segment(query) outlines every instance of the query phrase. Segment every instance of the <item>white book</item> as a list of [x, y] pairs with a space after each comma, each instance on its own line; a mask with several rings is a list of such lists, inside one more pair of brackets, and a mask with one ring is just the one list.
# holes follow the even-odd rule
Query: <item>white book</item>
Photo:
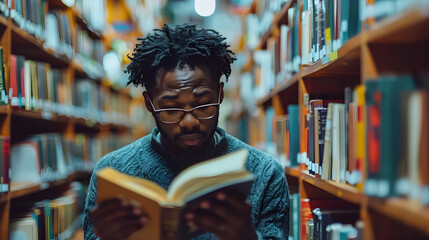
[[333, 104], [332, 121], [332, 174], [332, 180], [337, 181], [335, 182], [340, 182], [340, 164], [341, 158], [340, 143], [340, 105], [338, 104]]
[[332, 119], [333, 103], [329, 103], [328, 106], [325, 129], [324, 148], [324, 153], [323, 157], [322, 170], [321, 178], [325, 180], [329, 180], [332, 179], [331, 174], [332, 159], [331, 157], [332, 149], [331, 145], [332, 141]]
[[347, 149], [346, 140], [346, 126], [345, 119], [346, 121], [345, 112], [345, 105], [343, 104], [338, 104], [339, 112], [339, 129], [338, 127], [339, 133], [339, 141], [340, 161], [340, 172], [339, 179], [341, 183], [346, 183], [346, 175], [348, 159], [346, 153], [346, 147]]
[[23, 102], [26, 110], [30, 110], [32, 105], [31, 86], [31, 61], [29, 60], [25, 60], [24, 63], [24, 80], [25, 94], [25, 98], [22, 99]]

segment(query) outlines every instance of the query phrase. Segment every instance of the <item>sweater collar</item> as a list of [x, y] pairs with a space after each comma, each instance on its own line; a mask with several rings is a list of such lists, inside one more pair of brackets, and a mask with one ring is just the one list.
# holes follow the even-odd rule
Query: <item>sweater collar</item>
[[152, 131], [151, 138], [151, 145], [154, 150], [161, 156], [161, 161], [164, 161], [171, 170], [180, 172], [186, 168], [194, 164], [217, 157], [222, 155], [227, 152], [227, 145], [226, 134], [224, 130], [218, 127], [215, 134], [219, 136], [219, 139], [216, 139], [214, 146], [201, 153], [197, 154], [193, 152], [182, 154], [178, 154], [173, 152], [157, 140], [157, 135], [159, 134], [159, 130], [156, 126]]

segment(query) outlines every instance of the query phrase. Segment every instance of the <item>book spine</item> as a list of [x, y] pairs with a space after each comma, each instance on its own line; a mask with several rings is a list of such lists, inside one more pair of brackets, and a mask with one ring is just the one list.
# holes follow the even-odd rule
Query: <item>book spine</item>
[[173, 240], [180, 239], [179, 236], [179, 225], [180, 219], [181, 207], [169, 206], [162, 208], [161, 217], [161, 240]]

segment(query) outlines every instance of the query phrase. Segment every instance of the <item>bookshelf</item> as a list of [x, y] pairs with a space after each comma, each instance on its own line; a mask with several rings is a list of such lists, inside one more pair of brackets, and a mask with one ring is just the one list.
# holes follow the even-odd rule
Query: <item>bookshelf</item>
[[[299, 153], [308, 153], [308, 130], [306, 96], [325, 99], [344, 99], [346, 86], [352, 89], [364, 85], [369, 81], [377, 81], [385, 75], [395, 75], [412, 74], [418, 86], [417, 90], [428, 92], [428, 82], [427, 73], [429, 69], [424, 63], [426, 58], [423, 54], [428, 52], [429, 34], [426, 30], [429, 26], [429, 5], [424, 1], [415, 1], [405, 8], [381, 17], [369, 17], [360, 22], [361, 28], [357, 34], [348, 38], [335, 50], [327, 54], [321, 59], [307, 63], [301, 62], [297, 71], [289, 71], [285, 76], [282, 71], [275, 70], [275, 79], [259, 79], [254, 81], [273, 81], [272, 87], [268, 89], [264, 95], [255, 101], [259, 114], [255, 118], [259, 124], [279, 118], [288, 117], [288, 106], [293, 104], [299, 107]], [[357, 184], [344, 183], [333, 180], [324, 180], [310, 171], [301, 158], [302, 154], [298, 159], [297, 166], [285, 167], [285, 174], [288, 181], [291, 194], [299, 193], [301, 199], [327, 199], [338, 200], [351, 204], [359, 209], [360, 220], [363, 222], [362, 239], [368, 240], [379, 239], [426, 239], [429, 235], [427, 224], [429, 217], [429, 207], [420, 199], [413, 197], [396, 196], [378, 197], [365, 191], [364, 180]], [[268, 43], [271, 39], [281, 38], [281, 25], [287, 25], [291, 30], [290, 9], [296, 6], [298, 17], [298, 53], [303, 57], [303, 20], [302, 16], [308, 1], [292, 0], [282, 4], [280, 10], [274, 11], [274, 17], [269, 30], [259, 32], [259, 42], [256, 48], [246, 50], [252, 53], [263, 50], [269, 50]], [[258, 137], [249, 143], [259, 146], [264, 142], [273, 141], [280, 137], [289, 138], [289, 131], [284, 135], [274, 136], [272, 140], [266, 138], [265, 128], [257, 127], [250, 122], [248, 130], [250, 135]], [[252, 72], [257, 76], [259, 66], [251, 59], [245, 65], [242, 72]], [[257, 11], [259, 5], [266, 6], [264, 1], [254, 1], [250, 14], [258, 15], [262, 19], [263, 14]], [[276, 112], [273, 119], [264, 114], [272, 108]], [[280, 61], [281, 57], [273, 55], [274, 61]], [[368, 166], [363, 169], [365, 179]], [[365, 135], [364, 144], [369, 144]], [[300, 239], [301, 234], [292, 239]], [[273, 11], [266, 7], [265, 12]], [[255, 83], [254, 90], [259, 87]], [[277, 152], [281, 156], [285, 152]]]
[[[51, 134], [55, 134], [55, 149], [61, 141], [63, 155], [67, 160], [67, 171], [60, 173], [59, 166], [51, 176], [39, 172], [41, 180], [37, 182], [11, 181], [7, 191], [0, 193], [0, 239], [9, 239], [12, 218], [16, 217], [16, 210], [20, 210], [20, 204], [33, 203], [47, 199], [53, 200], [66, 193], [72, 188], [73, 182], [88, 182], [92, 172], [91, 168], [101, 156], [141, 136], [133, 132], [133, 123], [129, 119], [131, 110], [122, 106], [129, 106], [135, 101], [127, 89], [121, 89], [112, 85], [104, 74], [102, 66], [102, 58], [107, 48], [104, 36], [99, 26], [94, 26], [95, 16], [87, 14], [90, 4], [78, 0], [74, 6], [67, 6], [62, 0], [48, 0], [46, 1], [31, 1], [31, 7], [40, 10], [43, 15], [34, 15], [24, 11], [19, 14], [14, 1], [0, 14], [0, 42], [3, 52], [4, 77], [2, 81], [8, 101], [0, 105], [0, 137], [10, 139], [10, 145], [6, 151], [11, 152], [14, 146], [35, 136], [48, 139]], [[43, 80], [34, 80], [32, 71], [30, 77], [30, 94], [35, 100], [29, 101], [30, 105], [23, 101], [24, 88], [18, 87], [21, 96], [15, 95], [14, 91], [9, 91], [19, 80], [13, 80], [20, 71], [13, 71], [11, 56], [21, 57], [30, 64], [43, 66]], [[37, 34], [37, 27], [45, 31], [45, 17], [49, 14], [57, 16], [56, 21], [63, 21], [64, 26], [59, 23], [57, 36]], [[16, 159], [11, 158], [6, 167], [11, 167]], [[60, 153], [55, 150], [56, 156], [53, 161], [59, 163], [58, 157]], [[85, 97], [97, 101], [97, 105], [91, 104], [91, 100], [84, 100]], [[46, 89], [43, 97], [40, 88], [43, 84]], [[57, 37], [59, 43], [48, 42]], [[52, 76], [53, 85], [46, 76]], [[90, 92], [81, 91], [90, 88]], [[13, 101], [14, 96], [20, 102]], [[51, 98], [49, 91], [55, 96]], [[42, 79], [40, 74], [36, 79]], [[76, 205], [82, 204], [76, 200]], [[76, 236], [82, 235], [77, 231]], [[140, 119], [134, 119], [135, 123]], [[5, 154], [3, 150], [1, 157]]]

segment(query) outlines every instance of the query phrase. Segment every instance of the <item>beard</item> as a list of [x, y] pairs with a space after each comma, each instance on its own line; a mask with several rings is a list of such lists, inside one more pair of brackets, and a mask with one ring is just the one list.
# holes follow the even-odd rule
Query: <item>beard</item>
[[[193, 153], [198, 154], [204, 152], [206, 152], [208, 148], [212, 147], [214, 144], [214, 135], [217, 128], [218, 123], [219, 119], [219, 111], [214, 118], [215, 122], [212, 128], [208, 132], [204, 132], [197, 129], [193, 130], [187, 130], [183, 131], [178, 134], [174, 135], [171, 139], [168, 134], [164, 130], [161, 125], [161, 124], [155, 116], [154, 117], [156, 124], [161, 135], [161, 139], [162, 143], [175, 153], [180, 154], [186, 154]], [[177, 144], [178, 139], [183, 135], [190, 134], [194, 134], [192, 133], [200, 134], [204, 140], [202, 143], [197, 146], [183, 148]]]

